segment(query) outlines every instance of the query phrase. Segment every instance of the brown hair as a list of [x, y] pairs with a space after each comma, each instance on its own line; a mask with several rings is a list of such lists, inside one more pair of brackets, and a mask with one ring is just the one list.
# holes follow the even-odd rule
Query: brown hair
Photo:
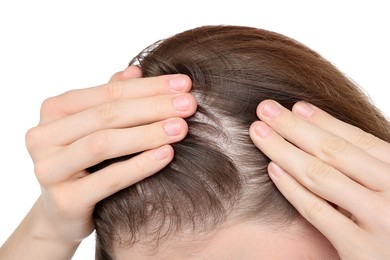
[[177, 73], [187, 74], [192, 80], [194, 94], [198, 102], [198, 109], [194, 116], [188, 118], [189, 133], [184, 140], [173, 145], [175, 152], [174, 160], [165, 168], [158, 173], [101, 201], [95, 208], [94, 216], [97, 236], [97, 257], [111, 259], [113, 245], [129, 246], [138, 241], [150, 242], [180, 232], [195, 234], [212, 230], [229, 219], [235, 218], [244, 221], [252, 221], [273, 225], [287, 223], [297, 217], [296, 211], [279, 192], [270, 179], [266, 170], [269, 159], [254, 146], [249, 137], [248, 128], [256, 119], [256, 107], [262, 100], [273, 99], [290, 109], [296, 101], [307, 101], [323, 109], [339, 119], [356, 126], [386, 141], [390, 141], [389, 123], [358, 88], [332, 65], [315, 52], [288, 37], [272, 32], [255, 28], [232, 26], [206, 26], [183, 32], [153, 45], [139, 54], [131, 63], [138, 61], [145, 77]]

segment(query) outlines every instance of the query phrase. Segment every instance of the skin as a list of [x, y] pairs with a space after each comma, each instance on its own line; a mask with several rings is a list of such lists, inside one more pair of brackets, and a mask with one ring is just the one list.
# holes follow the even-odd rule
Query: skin
[[[41, 186], [42, 193], [24, 220], [0, 249], [0, 259], [70, 259], [82, 240], [94, 230], [92, 215], [95, 204], [106, 197], [159, 171], [173, 159], [174, 151], [169, 144], [182, 140], [186, 134], [189, 127], [183, 119], [193, 114], [196, 109], [196, 102], [193, 96], [187, 93], [191, 88], [191, 81], [186, 75], [171, 75], [141, 79], [141, 73], [138, 67], [130, 67], [121, 73], [115, 74], [108, 84], [86, 89], [74, 90], [46, 100], [42, 105], [39, 125], [29, 130], [26, 136], [27, 147], [35, 165], [35, 174]], [[126, 161], [105, 168], [90, 175], [85, 169], [106, 159], [138, 152], [142, 153]]]
[[[334, 118], [320, 109], [304, 102], [297, 102], [291, 112], [272, 100], [266, 100], [257, 107], [257, 115], [261, 121], [253, 123], [250, 129], [250, 135], [253, 141], [272, 161], [268, 168], [269, 174], [278, 188], [307, 221], [319, 230], [333, 245], [342, 259], [390, 259], [390, 156], [390, 144], [341, 121]], [[338, 206], [333, 208], [329, 202]]]
[[147, 241], [137, 243], [131, 248], [116, 247], [114, 258], [118, 260], [132, 259], [149, 260], [174, 260], [178, 259], [199, 260], [210, 259], [214, 260], [237, 259], [253, 260], [264, 259], [289, 259], [293, 260], [308, 259], [330, 259], [334, 260], [339, 259], [337, 252], [322, 234], [306, 221], [302, 219], [298, 219], [292, 223], [287, 227], [278, 227], [273, 229], [268, 225], [262, 225], [246, 222], [227, 223], [211, 234], [203, 235], [184, 235], [180, 234], [160, 241], [157, 253]]
[[[174, 75], [141, 79], [140, 69], [131, 67], [122, 72], [115, 74], [108, 84], [92, 88], [71, 91], [45, 101], [42, 106], [40, 123], [26, 134], [27, 146], [35, 165], [35, 173], [42, 189], [42, 194], [21, 224], [0, 249], [0, 259], [70, 259], [81, 241], [93, 231], [92, 211], [96, 203], [108, 196], [160, 170], [172, 160], [174, 151], [169, 144], [183, 139], [188, 130], [184, 119], [196, 111], [196, 100], [189, 93], [191, 83], [189, 77]], [[339, 121], [317, 108], [302, 102], [297, 103], [292, 112], [270, 100], [260, 103], [257, 111], [260, 121], [254, 122], [250, 129], [250, 135], [253, 141], [272, 161], [268, 168], [270, 176], [284, 196], [296, 207], [303, 217], [324, 235], [332, 244], [342, 259], [390, 259], [390, 173], [390, 144], [372, 136], [352, 126]], [[110, 157], [143, 152], [127, 161], [115, 164], [90, 175], [84, 169]], [[188, 98], [187, 102], [173, 101], [175, 97], [184, 96]], [[177, 109], [172, 108], [174, 103], [184, 105]], [[333, 208], [328, 202], [338, 206]], [[277, 250], [282, 249], [284, 245], [280, 245]]]

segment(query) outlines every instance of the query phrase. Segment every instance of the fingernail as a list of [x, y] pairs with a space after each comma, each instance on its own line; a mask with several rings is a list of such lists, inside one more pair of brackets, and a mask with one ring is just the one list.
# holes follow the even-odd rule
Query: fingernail
[[265, 116], [272, 118], [273, 118], [279, 115], [281, 111], [281, 109], [278, 104], [273, 101], [270, 101], [263, 107], [262, 112]]
[[305, 102], [301, 102], [295, 106], [295, 112], [299, 115], [305, 118], [307, 118], [311, 116], [314, 112], [314, 110], [312, 106]]
[[181, 124], [176, 120], [171, 120], [173, 121], [169, 121], [163, 125], [164, 129], [169, 136], [175, 136], [180, 134], [182, 130]]
[[255, 132], [260, 136], [262, 137], [266, 137], [269, 133], [270, 131], [270, 127], [268, 126], [263, 122], [258, 122], [255, 128]]
[[172, 90], [177, 91], [182, 91], [184, 88], [187, 82], [187, 78], [183, 76], [179, 75], [174, 75], [169, 81], [169, 85]]
[[276, 164], [277, 163], [271, 162], [269, 165], [269, 169], [270, 173], [276, 176], [277, 177], [281, 176], [285, 174], [285, 171]]
[[189, 108], [190, 104], [190, 100], [188, 95], [181, 95], [174, 98], [173, 103], [174, 108], [178, 111], [187, 111]]
[[158, 148], [158, 149], [154, 151], [154, 156], [156, 160], [162, 160], [168, 157], [169, 153], [169, 149], [166, 147], [162, 147]]

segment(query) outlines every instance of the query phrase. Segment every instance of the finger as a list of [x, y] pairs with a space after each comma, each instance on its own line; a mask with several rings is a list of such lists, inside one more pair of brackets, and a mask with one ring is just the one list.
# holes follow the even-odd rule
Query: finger
[[265, 122], [282, 136], [306, 152], [317, 157], [328, 164], [334, 167], [344, 174], [363, 185], [373, 190], [383, 190], [390, 179], [390, 175], [386, 173], [390, 170], [390, 166], [386, 163], [381, 161], [369, 154], [353, 145], [344, 139], [314, 125], [296, 116], [290, 111], [286, 109], [274, 101], [268, 100], [261, 103], [258, 108], [258, 116]]
[[163, 76], [144, 78], [135, 78], [123, 81], [114, 81], [100, 86], [89, 88], [69, 91], [55, 97], [50, 98], [44, 101], [41, 108], [41, 117], [40, 124], [46, 124], [66, 116], [71, 115], [102, 104], [119, 100], [142, 98], [153, 96], [188, 92], [191, 88], [191, 81], [189, 77], [185, 75], [163, 75]]
[[183, 139], [187, 133], [188, 127], [185, 121], [180, 118], [176, 118], [148, 125], [128, 129], [104, 130], [85, 137], [61, 150], [45, 161], [45, 165], [41, 165], [40, 176], [37, 176], [41, 184], [47, 185], [64, 181], [70, 178], [75, 174], [108, 159], [134, 154], [143, 151], [159, 147], [165, 144], [174, 143]]
[[74, 188], [80, 195], [79, 199], [83, 200], [85, 205], [94, 205], [101, 200], [152, 175], [165, 167], [173, 158], [174, 152], [172, 146], [166, 145], [159, 148], [147, 151], [128, 160], [113, 164], [99, 171], [89, 175], [79, 180]]
[[321, 197], [347, 210], [356, 216], [362, 219], [366, 219], [364, 214], [363, 216], [360, 211], [370, 212], [371, 205], [363, 203], [373, 197], [372, 192], [341, 173], [337, 170], [323, 162], [317, 158], [306, 153], [285, 140], [263, 122], [255, 122], [250, 129], [251, 138], [257, 147], [273, 161], [284, 169], [309, 190]]
[[388, 156], [390, 153], [390, 144], [378, 138], [371, 134], [367, 133], [360, 129], [335, 118], [329, 114], [318, 108], [312, 105], [305, 102], [299, 102], [294, 105], [293, 110], [294, 114], [316, 126], [343, 138], [373, 156], [385, 162], [390, 163], [390, 157]]
[[137, 66], [129, 66], [123, 71], [118, 72], [113, 75], [109, 81], [110, 82], [116, 81], [120, 81], [127, 80], [133, 78], [138, 78], [142, 77], [142, 73], [141, 69]]
[[125, 100], [104, 104], [61, 119], [48, 125], [40, 126], [42, 133], [55, 133], [55, 135], [49, 134], [45, 137], [45, 142], [57, 145], [66, 145], [92, 133], [103, 129], [132, 127], [146, 124], [174, 117], [187, 117], [193, 114], [196, 109], [196, 101], [194, 97], [187, 93], [174, 95], [156, 96], [139, 99]]
[[344, 251], [354, 245], [356, 245], [350, 242], [360, 236], [361, 230], [355, 223], [336, 210], [323, 199], [317, 196], [308, 190], [301, 184], [277, 165], [271, 162], [268, 168], [269, 175], [277, 187], [283, 195], [298, 211], [302, 216], [322, 233], [332, 244], [339, 252]]

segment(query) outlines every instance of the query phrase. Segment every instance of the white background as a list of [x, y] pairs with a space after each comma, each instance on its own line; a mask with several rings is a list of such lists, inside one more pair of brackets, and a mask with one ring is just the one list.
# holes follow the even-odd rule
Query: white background
[[[275, 31], [297, 39], [320, 53], [358, 83], [369, 94], [376, 105], [390, 116], [390, 107], [387, 94], [390, 86], [389, 71], [390, 52], [389, 29], [390, 19], [387, 1], [321, 1], [244, 1], [129, 1], [36, 1], [0, 0], [0, 167], [0, 244], [2, 244], [25, 215], [39, 194], [39, 186], [34, 176], [32, 164], [24, 144], [24, 135], [27, 130], [38, 123], [40, 103], [47, 97], [61, 93], [69, 89], [93, 86], [106, 82], [113, 73], [126, 67], [128, 61], [142, 49], [157, 40], [200, 25], [218, 24], [246, 25]], [[82, 243], [74, 259], [93, 259], [94, 253], [93, 235]]]

